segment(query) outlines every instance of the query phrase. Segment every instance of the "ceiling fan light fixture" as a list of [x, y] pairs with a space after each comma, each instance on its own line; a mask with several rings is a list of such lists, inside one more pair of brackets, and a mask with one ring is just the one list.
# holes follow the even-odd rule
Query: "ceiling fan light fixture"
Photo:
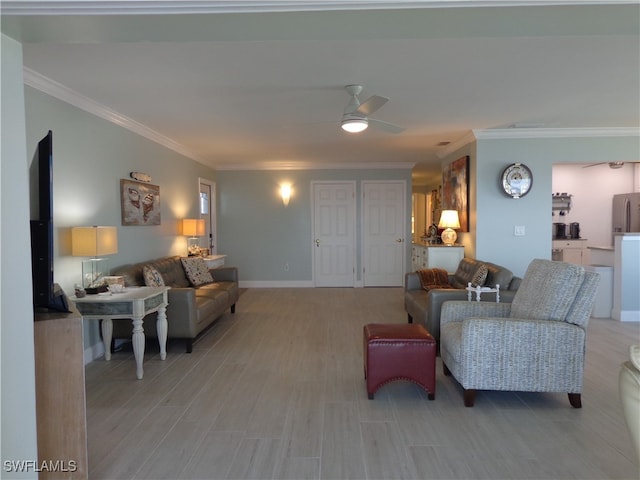
[[368, 123], [367, 119], [359, 116], [355, 116], [345, 115], [341, 123], [341, 128], [347, 132], [352, 133], [358, 133], [363, 131], [368, 128]]

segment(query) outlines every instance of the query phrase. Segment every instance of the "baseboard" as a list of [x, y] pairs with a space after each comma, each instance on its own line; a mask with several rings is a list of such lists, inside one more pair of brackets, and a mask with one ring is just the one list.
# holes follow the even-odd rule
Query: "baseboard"
[[245, 281], [239, 280], [239, 288], [313, 288], [314, 286], [313, 281]]
[[[245, 281], [239, 280], [239, 288], [314, 288], [315, 286], [313, 281]], [[356, 288], [363, 288], [363, 281], [356, 281], [353, 287]]]
[[105, 352], [104, 346], [102, 342], [97, 343], [99, 344], [92, 345], [84, 349], [84, 364], [86, 365], [91, 362], [99, 358], [104, 356]]
[[614, 307], [611, 312], [611, 317], [612, 319], [624, 322], [640, 322], [640, 310], [624, 310]]

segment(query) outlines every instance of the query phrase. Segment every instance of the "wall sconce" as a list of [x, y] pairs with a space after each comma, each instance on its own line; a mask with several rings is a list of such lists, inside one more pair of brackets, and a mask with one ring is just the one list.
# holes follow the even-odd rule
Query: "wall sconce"
[[188, 242], [188, 256], [200, 255], [199, 237], [206, 235], [205, 234], [205, 223], [204, 219], [183, 219], [181, 222], [181, 231], [182, 235], [189, 237]]
[[280, 195], [285, 206], [288, 206], [292, 192], [292, 189], [291, 184], [285, 183], [287, 184], [281, 184], [280, 187]]
[[460, 227], [459, 218], [457, 210], [443, 210], [441, 216], [438, 227], [446, 229], [442, 232], [441, 237], [442, 240], [445, 245], [450, 246], [454, 245], [457, 239], [457, 235], [454, 229], [459, 229]]
[[71, 232], [72, 255], [82, 257], [90, 257], [82, 262], [82, 279], [83, 287], [88, 294], [95, 294], [108, 290], [104, 279], [105, 276], [109, 275], [108, 260], [101, 257], [118, 253], [117, 234], [117, 227], [95, 226], [89, 226], [87, 227], [72, 227]]

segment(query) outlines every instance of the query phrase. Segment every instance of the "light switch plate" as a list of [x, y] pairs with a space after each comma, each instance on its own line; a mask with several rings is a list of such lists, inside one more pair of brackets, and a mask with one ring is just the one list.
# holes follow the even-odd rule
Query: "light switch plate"
[[515, 225], [514, 228], [514, 236], [524, 236], [525, 234], [525, 226], [523, 225]]

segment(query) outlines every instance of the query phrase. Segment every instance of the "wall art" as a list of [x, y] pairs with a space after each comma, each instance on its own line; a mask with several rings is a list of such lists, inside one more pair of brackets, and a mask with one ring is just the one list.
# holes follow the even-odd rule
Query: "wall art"
[[121, 203], [122, 225], [127, 226], [160, 225], [161, 221], [160, 208], [160, 191], [159, 186], [149, 184], [125, 179], [121, 179]]
[[443, 168], [442, 195], [442, 208], [449, 210], [457, 210], [459, 217], [461, 227], [459, 231], [464, 232], [469, 232], [469, 207], [468, 203], [469, 189], [469, 156], [465, 156], [447, 165]]

